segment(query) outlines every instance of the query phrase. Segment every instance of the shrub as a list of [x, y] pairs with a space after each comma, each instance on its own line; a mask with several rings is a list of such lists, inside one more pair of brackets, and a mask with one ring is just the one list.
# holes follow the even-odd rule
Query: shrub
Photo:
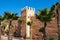
[[16, 30], [13, 34], [14, 38], [17, 34], [17, 33]]
[[30, 37], [25, 38], [28, 39], [30, 39]]
[[15, 31], [13, 34], [14, 37], [20, 37], [20, 34], [19, 33]]
[[39, 29], [40, 30], [38, 31], [43, 33], [44, 31], [44, 27], [43, 27]]
[[10, 30], [6, 30], [5, 32], [8, 36], [9, 31]]
[[49, 39], [50, 40], [58, 40], [58, 38], [54, 36], [50, 36]]

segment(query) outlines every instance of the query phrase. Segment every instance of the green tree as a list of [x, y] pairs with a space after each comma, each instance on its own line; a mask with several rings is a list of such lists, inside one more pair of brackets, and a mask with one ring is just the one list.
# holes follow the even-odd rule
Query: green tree
[[23, 18], [19, 17], [18, 20], [18, 37], [21, 37], [21, 30], [22, 24], [24, 20]]
[[47, 22], [49, 22], [53, 20], [55, 16], [54, 13], [50, 12], [50, 9], [49, 11], [46, 7], [44, 10], [39, 10], [39, 15], [36, 14], [36, 18], [43, 22], [44, 23], [44, 27], [42, 28], [43, 30], [42, 31], [43, 35], [43, 39], [46, 40], [47, 40], [46, 35], [46, 30]]
[[11, 24], [12, 20], [17, 20], [18, 16], [17, 17], [17, 13], [15, 14], [11, 12], [4, 12], [4, 17], [3, 18], [8, 20], [9, 22], [9, 26], [8, 30], [9, 28], [8, 40], [13, 40], [11, 39], [13, 38], [10, 39], [11, 34], [10, 36], [11, 30]]
[[52, 13], [54, 11], [57, 15], [57, 20], [58, 32], [58, 40], [60, 40], [60, 12], [59, 14], [60, 6], [60, 2], [58, 2], [52, 6], [51, 9]]

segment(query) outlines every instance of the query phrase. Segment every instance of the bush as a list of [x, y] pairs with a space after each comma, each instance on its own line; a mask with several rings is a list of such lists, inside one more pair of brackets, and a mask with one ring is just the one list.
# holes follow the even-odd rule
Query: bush
[[17, 34], [15, 31], [13, 34], [14, 38]]
[[25, 38], [28, 39], [30, 39], [30, 37]]
[[5, 33], [8, 34], [9, 32], [9, 30], [6, 30]]
[[43, 27], [39, 29], [40, 30], [38, 31], [43, 33], [44, 31], [44, 27]]
[[58, 40], [58, 38], [54, 36], [50, 36], [49, 39], [50, 40]]
[[20, 37], [20, 34], [15, 31], [13, 34], [14, 37]]
[[6, 26], [2, 25], [1, 28], [5, 29]]

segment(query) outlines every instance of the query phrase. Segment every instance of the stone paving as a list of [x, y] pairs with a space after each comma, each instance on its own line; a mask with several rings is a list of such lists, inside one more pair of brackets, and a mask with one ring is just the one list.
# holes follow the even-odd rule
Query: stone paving
[[[8, 40], [8, 37], [7, 36], [3, 36], [2, 34], [1, 39], [2, 40]], [[26, 40], [22, 38], [16, 38], [12, 37], [12, 40]]]

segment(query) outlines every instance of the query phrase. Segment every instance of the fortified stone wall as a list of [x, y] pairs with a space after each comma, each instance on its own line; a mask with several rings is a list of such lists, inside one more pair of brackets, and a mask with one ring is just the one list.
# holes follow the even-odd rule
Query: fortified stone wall
[[[39, 20], [34, 17], [32, 17], [33, 25], [31, 26], [31, 30], [32, 40], [42, 40], [43, 35], [40, 31], [39, 33], [39, 28], [40, 30], [43, 26], [44, 27], [43, 23]], [[57, 24], [57, 20], [56, 19], [52, 21], [48, 23], [47, 22], [46, 33], [47, 37], [52, 36], [53, 36], [57, 37], [58, 35], [58, 29]]]
[[[28, 17], [29, 18], [30, 17], [30, 20], [32, 20], [33, 21], [33, 23], [30, 29], [31, 30], [31, 38], [32, 38], [32, 40], [42, 40], [42, 36], [44, 35], [41, 32], [39, 32], [39, 29], [42, 28], [44, 26], [43, 23], [41, 21], [35, 18], [35, 16], [28, 16], [32, 14], [32, 15], [34, 15], [35, 11], [33, 11], [33, 9], [31, 11], [29, 7], [29, 11], [28, 11], [28, 8], [24, 8], [21, 11], [22, 14], [21, 14], [21, 16], [24, 19], [24, 22], [22, 23], [21, 33], [22, 37], [26, 38], [26, 17]], [[47, 23], [46, 33], [48, 38], [49, 36], [58, 36], [57, 32], [58, 33], [58, 28], [57, 28], [57, 19], [53, 20], [53, 21], [51, 21], [51, 22]], [[18, 26], [18, 22], [17, 21], [14, 21], [12, 22], [12, 25], [14, 25], [14, 26]], [[17, 29], [17, 27], [13, 29], [15, 29], [14, 31]], [[26, 14], [29, 14], [29, 15]], [[31, 13], [31, 14], [30, 13]], [[33, 14], [32, 13], [33, 13]]]
[[[23, 14], [21, 15], [24, 16], [25, 15], [25, 18], [24, 19], [26, 19], [26, 17], [30, 17], [30, 20], [32, 20], [33, 21], [33, 23], [30, 29], [31, 30], [31, 38], [32, 38], [32, 40], [42, 40], [43, 34], [41, 32], [39, 32], [39, 29], [41, 28], [44, 27], [44, 24], [41, 21], [35, 18], [35, 15], [34, 16], [30, 16], [32, 12], [34, 15], [35, 11], [33, 11], [30, 8], [26, 8], [25, 11], [22, 11]], [[46, 33], [48, 38], [49, 36], [59, 36], [57, 34], [58, 33], [58, 28], [57, 28], [57, 19], [55, 18], [55, 20], [52, 21], [47, 23]], [[22, 26], [22, 28], [26, 28], [26, 25], [24, 27]], [[27, 15], [27, 14], [29, 14]], [[25, 31], [26, 32], [26, 30]], [[22, 9], [23, 10], [23, 9]], [[29, 9], [29, 10], [28, 9]], [[34, 12], [34, 13], [33, 13]], [[23, 30], [23, 29], [22, 29]], [[23, 31], [22, 31], [23, 32]]]

